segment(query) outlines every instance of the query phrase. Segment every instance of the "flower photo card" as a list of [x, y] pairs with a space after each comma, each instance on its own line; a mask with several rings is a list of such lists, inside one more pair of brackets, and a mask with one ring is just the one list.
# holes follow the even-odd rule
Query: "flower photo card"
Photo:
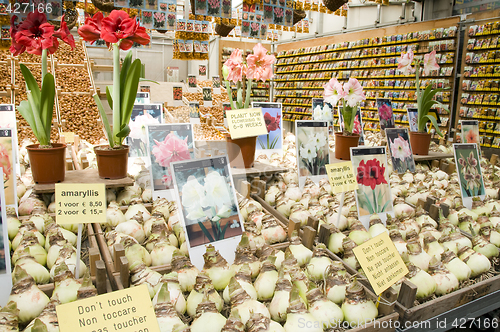
[[417, 126], [418, 120], [418, 109], [416, 108], [407, 108], [407, 113], [410, 130], [410, 131], [414, 132], [418, 132], [418, 124]]
[[188, 75], [188, 89], [190, 93], [194, 93], [198, 92], [197, 87], [197, 82], [196, 75]]
[[378, 112], [380, 124], [380, 129], [382, 133], [383, 133], [386, 128], [395, 128], [395, 122], [394, 117], [391, 100], [390, 99], [382, 98], [377, 98], [376, 101]]
[[171, 164], [176, 198], [181, 224], [184, 228], [191, 262], [200, 269], [204, 266], [203, 254], [205, 253], [207, 244], [213, 245], [230, 265], [234, 260], [235, 250], [241, 239], [241, 235], [244, 230], [238, 207], [235, 188], [231, 174], [227, 156], [218, 156], [193, 160], [175, 162]]
[[153, 24], [153, 28], [156, 29], [165, 29], [166, 23], [165, 13], [160, 11], [155, 11], [153, 14], [153, 20], [154, 18]]
[[206, 107], [211, 107], [212, 105], [212, 88], [210, 87], [203, 87], [203, 106]]
[[13, 130], [13, 148], [15, 164], [19, 165], [19, 157], [17, 151], [19, 151], [18, 147], [17, 130], [17, 123], [15, 109], [15, 104], [0, 104], [0, 121], [1, 127], [5, 128], [9, 128]]
[[273, 153], [282, 153], [283, 139], [283, 135], [282, 130], [283, 126], [282, 119], [282, 107], [281, 103], [257, 102], [252, 102], [252, 108], [261, 108], [268, 134], [257, 136], [257, 142], [256, 149], [259, 154], [265, 154], [269, 157]]
[[199, 70], [199, 76], [206, 76], [207, 74], [207, 66], [205, 65], [200, 65], [198, 66]]
[[139, 92], [136, 94], [136, 98], [134, 104], [134, 105], [139, 104], [150, 104], [150, 97], [149, 92], [143, 91], [142, 90], [147, 88], [145, 86], [141, 86], [141, 92]]
[[183, 90], [181, 85], [174, 85], [172, 88], [172, 97], [173, 101], [172, 105], [175, 106], [182, 106], [183, 104], [182, 98], [183, 96]]
[[173, 191], [172, 172], [170, 166], [172, 162], [194, 159], [194, 142], [192, 124], [162, 124], [160, 125], [151, 125], [147, 126], [147, 146], [150, 165], [149, 170], [150, 170], [151, 188], [153, 192], [153, 199], [160, 197], [171, 200], [175, 199], [175, 195]]
[[241, 36], [244, 37], [249, 37], [250, 35], [250, 28], [251, 22], [246, 20], [244, 20], [242, 21], [241, 32]]
[[134, 158], [139, 157], [144, 158], [148, 156], [147, 149], [147, 142], [146, 127], [149, 125], [154, 125], [161, 124], [163, 120], [163, 109], [162, 104], [138, 104], [133, 107], [131, 118], [129, 123], [130, 133], [126, 139], [126, 143], [129, 147], [129, 164], [134, 162]]
[[128, 0], [114, 0], [114, 6], [117, 7], [125, 7], [142, 8], [143, 2], [143, 0], [130, 0], [130, 5]]
[[208, 4], [207, 13], [208, 16], [216, 17], [220, 17], [221, 15], [221, 0], [206, 0]]
[[222, 18], [226, 18], [230, 19], [232, 16], [232, 5], [231, 0], [222, 0], [221, 17]]
[[209, 49], [209, 42], [207, 41], [202, 41], [201, 44], [201, 53], [208, 53]]
[[195, 14], [198, 15], [207, 15], [207, 1], [209, 0], [195, 0]]
[[145, 9], [148, 10], [157, 10], [159, 6], [157, 0], [146, 0], [145, 5]]
[[322, 178], [326, 178], [326, 170], [325, 165], [329, 164], [330, 160], [328, 138], [328, 122], [322, 121], [301, 120], [295, 122], [297, 164], [298, 170], [300, 188], [303, 188], [306, 179], [309, 178], [318, 184]]
[[153, 16], [154, 12], [152, 11], [142, 11], [142, 19], [141, 17], [142, 25], [147, 29], [152, 29], [153, 27]]
[[[9, 250], [9, 244], [7, 214], [7, 204], [6, 206], [4, 187], [0, 185], [0, 252], [0, 281], [2, 285], [0, 289], [0, 305], [4, 306], [7, 304], [12, 288], [11, 264]], [[0, 164], [0, 174], [3, 174], [3, 169]]]
[[274, 16], [274, 20], [273, 23], [277, 25], [283, 25], [284, 14], [284, 10], [283, 7], [278, 6], [274, 6], [273, 9]]
[[189, 105], [189, 111], [190, 123], [193, 124], [200, 124], [201, 122], [200, 117], [199, 106], [199, 102], [190, 102]]
[[16, 168], [14, 154], [14, 150], [16, 147], [14, 146], [15, 140], [14, 135], [15, 131], [11, 128], [0, 128], [0, 165], [3, 169], [2, 180], [5, 197], [5, 202], [7, 206], [13, 206], [17, 209], [17, 197], [16, 193], [17, 191]]
[[174, 13], [167, 13], [167, 22], [166, 29], [170, 31], [175, 30], [176, 26], [176, 14]]
[[458, 144], [453, 144], [455, 159], [461, 192], [463, 205], [468, 209], [472, 209], [473, 198], [478, 197], [483, 201], [485, 197], [485, 191], [480, 164], [480, 155], [478, 151], [478, 144], [474, 143], [464, 143]]
[[389, 183], [389, 175], [387, 169], [387, 156], [385, 147], [357, 147], [351, 149], [351, 159], [355, 172], [358, 188], [355, 194], [359, 219], [368, 230], [369, 228], [369, 220], [372, 215], [377, 214], [384, 223], [387, 218], [387, 212], [392, 214], [393, 208], [391, 190]]
[[461, 142], [464, 143], [474, 143], [479, 144], [480, 139], [479, 128], [479, 121], [477, 120], [463, 120], [459, 123], [461, 123]]
[[176, 30], [177, 31], [186, 31], [186, 20], [184, 19], [177, 19]]
[[407, 170], [413, 173], [415, 172], [415, 164], [411, 147], [409, 139], [408, 128], [386, 128], [386, 136], [392, 161], [393, 169], [399, 174], [404, 174]]

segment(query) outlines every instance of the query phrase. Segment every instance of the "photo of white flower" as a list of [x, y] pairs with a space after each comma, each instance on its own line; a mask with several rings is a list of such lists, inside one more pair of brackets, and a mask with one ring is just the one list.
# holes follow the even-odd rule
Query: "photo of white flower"
[[173, 177], [180, 201], [190, 247], [194, 247], [241, 235], [243, 230], [239, 217], [234, 190], [229, 173], [227, 158], [222, 156], [215, 158], [208, 158], [172, 163]]
[[325, 165], [329, 163], [328, 130], [328, 122], [308, 121], [296, 121], [297, 145], [297, 152], [299, 172], [299, 176], [313, 176], [326, 174], [326, 170]]

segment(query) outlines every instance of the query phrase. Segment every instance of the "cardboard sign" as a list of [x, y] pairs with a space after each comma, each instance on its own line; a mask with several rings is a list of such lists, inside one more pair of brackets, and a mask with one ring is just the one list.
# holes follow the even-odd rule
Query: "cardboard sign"
[[62, 134], [64, 137], [65, 143], [74, 143], [74, 136], [75, 136], [74, 132], [63, 132]]
[[56, 213], [56, 223], [61, 224], [90, 223], [106, 223], [106, 193], [104, 184], [55, 184], [55, 191]]
[[326, 165], [326, 169], [331, 187], [333, 193], [339, 193], [358, 189], [358, 185], [353, 171], [352, 164], [349, 160], [348, 162], [344, 162]]
[[353, 249], [354, 253], [376, 294], [380, 294], [407, 274], [408, 270], [387, 232], [381, 234], [360, 245]]
[[108, 332], [118, 331], [123, 332], [134, 332], [138, 331], [149, 332], [160, 332], [160, 331], [146, 284], [142, 285], [73, 302], [56, 306], [56, 311], [61, 332], [91, 332], [95, 331]]
[[267, 130], [261, 109], [257, 108], [252, 108], [248, 109], [228, 110], [226, 114], [229, 127], [229, 131], [232, 139], [244, 138], [262, 135], [267, 135]]

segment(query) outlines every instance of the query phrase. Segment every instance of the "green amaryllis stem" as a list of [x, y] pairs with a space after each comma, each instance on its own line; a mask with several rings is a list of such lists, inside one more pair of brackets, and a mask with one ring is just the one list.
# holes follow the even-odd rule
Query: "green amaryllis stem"
[[225, 80], [226, 91], [228, 95], [230, 103], [231, 109], [235, 109], [233, 100], [232, 96], [232, 92], [230, 84], [231, 83], [227, 80]]
[[120, 101], [120, 50], [119, 46], [116, 42], [113, 46], [113, 139], [109, 141], [112, 148], [121, 144], [121, 138], [117, 136], [121, 129], [120, 126], [121, 122]]
[[47, 59], [48, 55], [47, 53], [47, 49], [43, 49], [42, 52], [41, 58], [42, 74], [42, 81], [43, 83], [43, 79], [47, 73]]
[[[421, 111], [422, 105], [422, 98], [420, 89], [419, 78], [420, 60], [416, 60], [415, 67], [416, 74], [415, 79], [416, 86], [417, 100], [417, 109]], [[423, 115], [421, 112], [418, 112], [418, 131], [420, 132], [424, 132], [425, 130], [425, 126], [426, 122], [424, 122], [423, 117], [424, 113]]]
[[252, 87], [252, 80], [250, 79], [248, 80], [247, 81], [247, 87], [245, 97], [245, 102], [244, 107], [245, 109], [249, 107], [250, 102], [250, 98]]

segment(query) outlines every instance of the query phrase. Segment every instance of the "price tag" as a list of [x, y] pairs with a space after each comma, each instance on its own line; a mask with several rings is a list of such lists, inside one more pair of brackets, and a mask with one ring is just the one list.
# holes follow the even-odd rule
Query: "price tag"
[[376, 294], [380, 294], [407, 274], [408, 270], [399, 253], [390, 238], [388, 233], [385, 232], [353, 249], [353, 251]]
[[253, 108], [249, 109], [228, 110], [226, 113], [228, 124], [230, 134], [232, 139], [243, 138], [268, 134], [265, 122], [260, 108]]
[[106, 223], [106, 193], [104, 184], [55, 184], [55, 191], [56, 213], [56, 223], [61, 224], [90, 223]]
[[66, 143], [74, 143], [74, 136], [75, 136], [74, 132], [63, 132], [62, 135], [64, 136], [65, 142]]
[[142, 285], [73, 302], [56, 306], [56, 311], [61, 332], [160, 332], [157, 320], [155, 315], [147, 286], [143, 283]]
[[339, 193], [358, 189], [358, 185], [352, 167], [352, 162], [348, 161], [344, 162], [326, 165], [326, 169], [328, 177], [333, 193]]

